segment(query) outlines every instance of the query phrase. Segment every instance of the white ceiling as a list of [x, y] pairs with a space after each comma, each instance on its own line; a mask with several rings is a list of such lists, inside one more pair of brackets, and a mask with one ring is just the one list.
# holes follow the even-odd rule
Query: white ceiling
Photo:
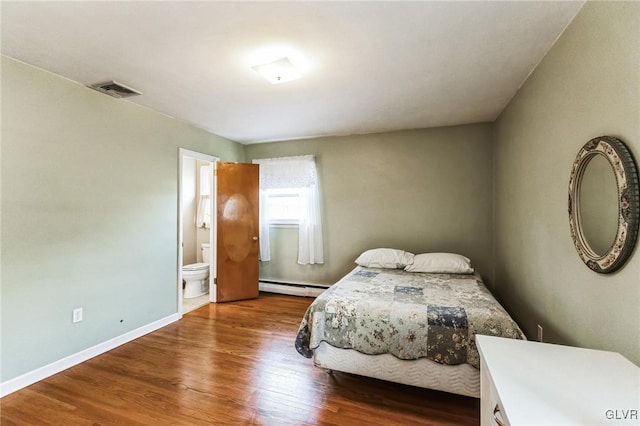
[[[584, 3], [580, 2], [253, 2], [14, 2], [2, 1], [2, 53], [86, 85], [115, 79], [144, 93], [129, 100], [238, 142], [249, 143], [320, 136], [356, 134], [491, 121], [495, 119]], [[302, 79], [273, 86], [256, 74], [250, 66], [286, 56], [302, 71]]]

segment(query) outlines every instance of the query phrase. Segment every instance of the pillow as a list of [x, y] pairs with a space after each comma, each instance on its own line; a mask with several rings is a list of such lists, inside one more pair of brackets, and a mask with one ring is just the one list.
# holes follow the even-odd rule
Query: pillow
[[426, 253], [422, 254], [414, 255], [414, 260], [412, 264], [408, 264], [404, 269], [409, 272], [445, 273], [464, 274], [470, 274], [474, 272], [469, 259], [461, 255], [449, 253]]
[[354, 261], [359, 265], [367, 267], [388, 268], [394, 269], [403, 268], [413, 262], [414, 254], [400, 250], [385, 248], [378, 248], [365, 251]]

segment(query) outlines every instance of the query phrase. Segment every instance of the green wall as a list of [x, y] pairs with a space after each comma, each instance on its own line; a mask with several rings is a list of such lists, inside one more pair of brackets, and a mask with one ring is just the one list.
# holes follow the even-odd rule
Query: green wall
[[272, 261], [261, 263], [261, 279], [332, 284], [355, 266], [353, 262], [362, 251], [376, 247], [393, 247], [417, 253], [439, 251], [460, 253], [470, 258], [478, 271], [490, 282], [493, 276], [492, 203], [492, 136], [490, 123], [353, 136], [335, 137], [249, 145], [246, 149], [248, 159], [310, 154], [316, 155], [321, 185], [325, 250], [325, 265], [297, 265], [297, 228], [271, 228]]
[[[5, 381], [177, 312], [177, 217], [178, 147], [219, 156], [222, 160], [243, 161], [243, 146], [125, 101], [114, 99], [54, 75], [4, 57], [2, 61], [2, 195], [1, 380]], [[84, 307], [84, 322], [71, 324], [72, 308]]]
[[640, 363], [640, 257], [636, 251], [623, 270], [610, 275], [600, 275], [589, 270], [578, 257], [570, 235], [567, 209], [568, 183], [571, 166], [581, 146], [592, 138], [602, 135], [616, 136], [627, 143], [636, 159], [640, 156], [640, 2], [589, 2], [583, 8], [496, 122], [495, 133], [496, 289], [506, 306], [529, 336], [536, 336], [536, 324], [543, 324], [546, 341], [617, 351], [636, 363]]

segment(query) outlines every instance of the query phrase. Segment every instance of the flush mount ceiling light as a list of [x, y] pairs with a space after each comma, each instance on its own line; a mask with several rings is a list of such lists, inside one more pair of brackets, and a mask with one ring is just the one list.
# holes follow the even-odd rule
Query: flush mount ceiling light
[[253, 66], [252, 68], [259, 74], [272, 84], [277, 84], [295, 80], [301, 77], [300, 73], [296, 69], [286, 56], [284, 57], [269, 63]]

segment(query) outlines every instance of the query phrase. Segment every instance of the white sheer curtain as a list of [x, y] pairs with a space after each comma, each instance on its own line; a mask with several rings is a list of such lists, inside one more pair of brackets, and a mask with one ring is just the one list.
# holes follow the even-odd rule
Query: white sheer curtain
[[199, 175], [200, 181], [198, 203], [196, 217], [196, 226], [200, 228], [210, 228], [211, 224], [211, 186], [212, 166], [202, 166], [199, 171]]
[[322, 231], [319, 196], [319, 185], [315, 160], [313, 155], [252, 160], [260, 166], [261, 213], [260, 234], [260, 256], [263, 261], [270, 259], [268, 223], [264, 219], [264, 200], [266, 196], [265, 191], [269, 189], [286, 188], [295, 188], [299, 190], [300, 196], [300, 205], [298, 259], [298, 264], [324, 264]]
[[[260, 261], [270, 261], [270, 238], [269, 225], [266, 214], [266, 196], [267, 198], [266, 190], [260, 188], [259, 193], [259, 255]], [[261, 171], [262, 173], [262, 166], [260, 166]]]

